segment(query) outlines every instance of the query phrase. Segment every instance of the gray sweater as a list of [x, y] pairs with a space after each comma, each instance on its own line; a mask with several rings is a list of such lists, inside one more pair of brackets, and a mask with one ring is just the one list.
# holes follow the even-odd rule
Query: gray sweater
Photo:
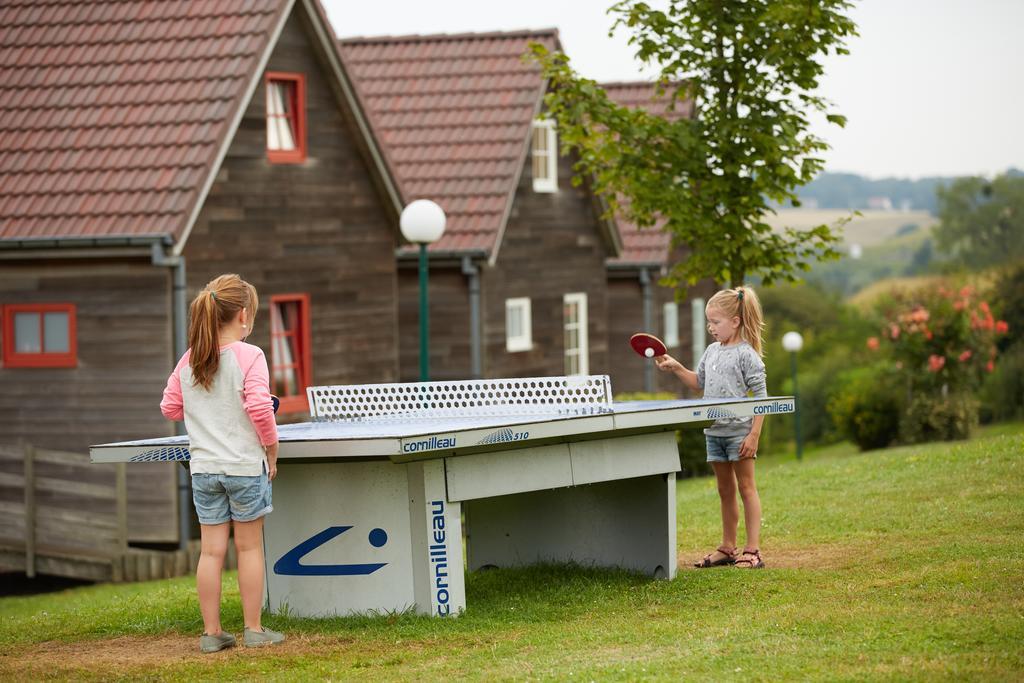
[[[706, 398], [742, 398], [751, 395], [759, 398], [767, 396], [766, 387], [766, 373], [764, 363], [756, 351], [746, 342], [724, 346], [718, 341], [707, 347], [696, 369], [698, 380]], [[750, 433], [753, 417], [731, 418], [726, 417], [716, 420], [713, 425], [704, 430], [705, 434], [716, 436], [741, 436]]]

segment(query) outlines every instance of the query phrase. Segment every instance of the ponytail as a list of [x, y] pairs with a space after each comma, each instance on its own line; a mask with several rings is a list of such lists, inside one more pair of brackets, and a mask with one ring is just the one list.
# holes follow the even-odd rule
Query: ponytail
[[237, 275], [220, 275], [210, 282], [192, 301], [189, 312], [188, 342], [190, 349], [189, 363], [195, 384], [209, 390], [219, 367], [220, 350], [219, 339], [219, 328], [231, 321], [243, 307], [248, 310], [251, 326], [258, 304], [255, 288]]
[[733, 289], [720, 290], [709, 299], [707, 306], [721, 311], [728, 317], [738, 317], [740, 321], [739, 333], [741, 338], [749, 344], [759, 355], [763, 357], [763, 344], [762, 337], [764, 325], [762, 308], [754, 289], [748, 286], [739, 286]]
[[763, 357], [763, 342], [762, 337], [764, 326], [762, 309], [758, 298], [753, 288], [746, 286], [739, 286], [735, 288], [737, 294], [740, 322], [740, 335], [759, 355]]

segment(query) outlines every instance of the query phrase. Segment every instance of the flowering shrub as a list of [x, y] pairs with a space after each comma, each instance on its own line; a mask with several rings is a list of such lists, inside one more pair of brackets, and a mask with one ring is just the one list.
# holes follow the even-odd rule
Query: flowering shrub
[[995, 318], [988, 303], [980, 298], [970, 285], [954, 290], [941, 285], [933, 290], [897, 295], [882, 304], [882, 335], [867, 339], [867, 348], [880, 353], [889, 353], [895, 373], [907, 391], [907, 404], [900, 423], [900, 435], [904, 441], [915, 442], [937, 439], [965, 438], [977, 420], [977, 402], [973, 396], [986, 374], [994, 371], [997, 352], [996, 339], [1008, 332], [1008, 323]]
[[1005, 321], [995, 319], [988, 303], [979, 299], [971, 286], [965, 286], [956, 291], [941, 286], [932, 291], [894, 297], [883, 305], [884, 324], [881, 339], [874, 337], [867, 341], [868, 349], [881, 350], [882, 342], [886, 343], [898, 370], [905, 375], [912, 392], [939, 390], [944, 393], [976, 390], [985, 374], [992, 372], [995, 366], [997, 337], [1009, 331]]

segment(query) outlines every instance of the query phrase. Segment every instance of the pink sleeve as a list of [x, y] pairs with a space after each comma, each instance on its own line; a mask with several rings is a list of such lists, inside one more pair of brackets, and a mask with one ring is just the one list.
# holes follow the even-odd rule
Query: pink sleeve
[[188, 350], [178, 363], [168, 378], [160, 406], [162, 414], [168, 419], [174, 421], [182, 421], [184, 418], [183, 405], [183, 399], [180, 382], [180, 370], [188, 361], [190, 353]]
[[262, 445], [268, 446], [278, 442], [276, 422], [269, 387], [269, 372], [267, 362], [263, 351], [257, 347], [247, 344], [237, 344], [232, 347], [244, 373], [243, 386], [243, 403]]

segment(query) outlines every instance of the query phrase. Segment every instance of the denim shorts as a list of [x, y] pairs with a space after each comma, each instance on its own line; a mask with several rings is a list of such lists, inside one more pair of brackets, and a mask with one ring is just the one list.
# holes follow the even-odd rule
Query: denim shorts
[[272, 511], [272, 486], [265, 472], [258, 476], [238, 476], [219, 474], [196, 473], [192, 475], [193, 500], [200, 523], [204, 525], [216, 525], [232, 520], [240, 522], [249, 522], [260, 518]]
[[740, 452], [740, 448], [747, 435], [729, 436], [722, 436], [706, 435], [706, 442], [707, 462], [736, 462], [741, 459]]

